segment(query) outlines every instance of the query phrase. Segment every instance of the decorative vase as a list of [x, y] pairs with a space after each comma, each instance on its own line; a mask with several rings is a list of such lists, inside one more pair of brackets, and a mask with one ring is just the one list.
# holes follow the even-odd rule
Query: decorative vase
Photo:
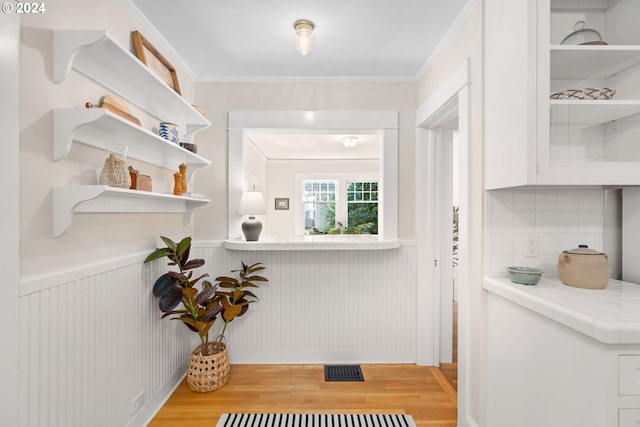
[[218, 341], [206, 344], [209, 355], [202, 355], [202, 346], [196, 347], [190, 355], [187, 376], [187, 383], [192, 391], [203, 393], [218, 390], [228, 383], [230, 368], [226, 344]]
[[126, 159], [128, 148], [126, 145], [108, 145], [106, 147], [108, 152], [108, 156], [105, 160], [105, 162], [99, 178], [99, 184], [120, 188], [130, 188], [131, 184], [131, 178], [130, 173], [126, 165]]
[[179, 136], [178, 127], [176, 124], [167, 122], [161, 122], [159, 125], [159, 136], [170, 141], [171, 142], [177, 145], [179, 144]]

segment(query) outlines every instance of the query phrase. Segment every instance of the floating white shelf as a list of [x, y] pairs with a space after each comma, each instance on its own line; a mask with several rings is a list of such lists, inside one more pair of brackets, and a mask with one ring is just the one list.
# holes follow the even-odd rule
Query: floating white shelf
[[176, 123], [185, 136], [189, 143], [194, 133], [210, 126], [212, 124], [180, 95], [159, 78], [130, 52], [122, 47], [104, 30], [53, 30], [53, 80], [57, 83], [65, 79], [72, 68], [114, 92], [159, 120]]
[[591, 100], [587, 101], [577, 100], [550, 100], [550, 105], [551, 109], [550, 120], [550, 124], [601, 124], [620, 119], [636, 114], [640, 114], [640, 100]]
[[190, 223], [192, 213], [195, 208], [206, 205], [210, 200], [134, 190], [116, 188], [100, 185], [81, 185], [77, 186], [53, 186], [53, 237], [59, 237], [70, 227], [74, 213], [184, 213], [184, 224]]
[[640, 64], [640, 45], [552, 45], [550, 49], [550, 76], [551, 80], [573, 80], [606, 79], [618, 73]]
[[149, 131], [102, 108], [59, 108], [53, 110], [53, 160], [58, 160], [67, 155], [74, 141], [98, 148], [105, 149], [107, 144], [122, 144], [128, 146], [128, 156], [166, 169], [177, 171], [179, 163], [187, 164], [187, 180], [189, 181], [194, 171], [209, 165], [210, 161], [179, 146]]

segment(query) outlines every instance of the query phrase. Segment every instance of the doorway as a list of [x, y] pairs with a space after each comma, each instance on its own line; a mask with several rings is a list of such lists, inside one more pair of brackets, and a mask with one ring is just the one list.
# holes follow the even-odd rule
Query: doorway
[[[416, 115], [417, 137], [417, 166], [416, 171], [417, 211], [416, 238], [418, 262], [418, 281], [417, 300], [428, 309], [418, 316], [417, 363], [422, 364], [440, 366], [453, 360], [454, 315], [453, 286], [453, 196], [455, 187], [458, 199], [457, 296], [457, 378], [458, 416], [459, 423], [469, 411], [468, 385], [469, 361], [466, 349], [468, 341], [468, 291], [470, 284], [466, 242], [468, 230], [469, 182], [469, 167], [470, 125], [469, 104], [470, 62], [467, 58], [433, 93], [418, 110]], [[454, 154], [453, 145], [454, 135], [458, 138], [458, 151]], [[453, 166], [454, 155], [458, 165], [455, 173]]]

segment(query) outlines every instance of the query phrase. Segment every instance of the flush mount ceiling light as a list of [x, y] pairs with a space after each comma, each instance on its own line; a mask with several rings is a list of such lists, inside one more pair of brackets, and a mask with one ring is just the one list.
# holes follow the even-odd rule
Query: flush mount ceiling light
[[314, 34], [313, 36], [314, 25], [312, 21], [301, 19], [303, 20], [297, 20], [294, 24], [294, 44], [299, 53], [304, 56], [308, 54], [313, 47], [314, 43]]
[[354, 147], [358, 142], [359, 138], [355, 136], [346, 136], [341, 139], [342, 143], [345, 147], [350, 148]]

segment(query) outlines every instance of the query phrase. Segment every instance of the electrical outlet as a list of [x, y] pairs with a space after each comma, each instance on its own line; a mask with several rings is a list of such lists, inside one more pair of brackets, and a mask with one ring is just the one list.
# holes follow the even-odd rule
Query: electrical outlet
[[138, 394], [131, 402], [131, 414], [133, 414], [141, 408], [145, 402], [144, 401], [144, 390], [141, 390]]
[[527, 245], [526, 250], [525, 257], [530, 258], [534, 258], [538, 256], [538, 245], [537, 236], [536, 236], [531, 235], [527, 240]]

